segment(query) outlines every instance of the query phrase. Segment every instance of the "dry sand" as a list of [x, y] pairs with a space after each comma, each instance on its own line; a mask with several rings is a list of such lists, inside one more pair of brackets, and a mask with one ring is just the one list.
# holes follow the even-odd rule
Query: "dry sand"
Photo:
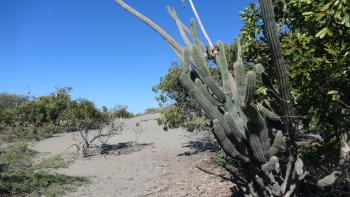
[[[232, 184], [216, 176], [207, 174], [196, 168], [197, 165], [216, 173], [224, 173], [220, 168], [213, 169], [210, 163], [210, 158], [213, 153], [209, 151], [198, 150], [193, 144], [198, 145], [204, 145], [200, 141], [202, 140], [200, 135], [188, 133], [182, 129], [171, 129], [167, 131], [163, 131], [162, 127], [158, 126], [155, 119], [159, 114], [150, 114], [130, 119], [122, 120], [125, 124], [124, 129], [121, 134], [109, 139], [108, 144], [115, 144], [134, 141], [141, 144], [146, 143], [146, 146], [130, 147], [129, 153], [121, 154], [96, 155], [88, 158], [74, 157], [75, 151], [74, 147], [68, 148], [79, 140], [79, 133], [74, 133], [64, 134], [41, 141], [34, 146], [35, 150], [39, 151], [43, 157], [53, 156], [60, 154], [66, 159], [70, 161], [70, 167], [58, 170], [59, 173], [76, 176], [85, 176], [89, 178], [91, 183], [77, 189], [75, 192], [66, 194], [68, 196], [96, 196], [101, 197], [116, 196], [120, 197], [137, 196], [230, 196], [230, 188]], [[140, 122], [140, 126], [136, 128], [136, 122]]]

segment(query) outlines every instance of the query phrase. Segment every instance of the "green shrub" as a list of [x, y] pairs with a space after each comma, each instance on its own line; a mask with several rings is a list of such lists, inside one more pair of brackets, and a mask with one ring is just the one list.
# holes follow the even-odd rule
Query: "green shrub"
[[119, 105], [117, 106], [111, 110], [112, 116], [114, 118], [131, 118], [135, 116], [130, 112], [128, 110], [127, 106], [121, 106]]
[[200, 116], [202, 117], [196, 117], [192, 120], [188, 121], [184, 123], [184, 128], [188, 129], [186, 130], [192, 132], [196, 130], [200, 130], [207, 129], [205, 128], [209, 125], [206, 124], [206, 120], [204, 116]]
[[87, 182], [86, 178], [78, 177], [74, 177], [51, 173], [47, 171], [42, 171], [47, 168], [64, 167], [61, 159], [57, 157], [50, 159], [44, 162], [35, 167], [33, 160], [36, 154], [36, 152], [28, 148], [27, 144], [23, 143], [17, 143], [1, 149], [0, 150], [0, 196], [39, 196], [43, 195], [48, 196], [53, 196], [62, 195], [65, 191], [73, 189]]
[[81, 99], [79, 100], [70, 102], [68, 106], [68, 109], [63, 112], [60, 117], [60, 122], [61, 126], [67, 130], [72, 131], [84, 129], [96, 129], [107, 123], [109, 119], [108, 115], [99, 111], [92, 102], [91, 102], [87, 100]]
[[68, 166], [68, 165], [62, 157], [58, 155], [56, 155], [48, 158], [42, 161], [37, 165], [34, 167], [37, 169], [52, 169], [63, 168], [67, 168]]
[[158, 118], [158, 125], [160, 122], [160, 124], [168, 126], [170, 128], [176, 128], [182, 126], [186, 118], [182, 112], [179, 108], [173, 105], [170, 106], [165, 108], [161, 110], [162, 117]]
[[148, 109], [144, 110], [143, 114], [150, 114], [159, 113], [162, 111], [158, 108], [146, 108]]
[[18, 106], [23, 105], [21, 104], [25, 103], [29, 101], [29, 98], [26, 96], [19, 95], [7, 93], [0, 93], [0, 109], [9, 110], [13, 109]]
[[0, 128], [1, 132], [0, 135], [1, 139], [8, 141], [14, 141], [17, 139], [39, 139], [49, 137], [53, 134], [68, 131], [74, 131], [84, 129], [96, 129], [101, 127], [108, 123], [111, 117], [107, 113], [99, 111], [92, 102], [83, 99], [73, 100], [70, 97], [69, 92], [72, 88], [59, 88], [54, 92], [47, 96], [42, 96], [26, 102], [10, 110], [6, 110], [0, 107]]

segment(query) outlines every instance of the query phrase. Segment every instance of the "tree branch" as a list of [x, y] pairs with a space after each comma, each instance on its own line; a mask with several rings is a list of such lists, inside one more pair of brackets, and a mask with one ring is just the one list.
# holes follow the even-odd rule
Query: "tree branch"
[[178, 53], [182, 55], [184, 54], [184, 49], [177, 43], [175, 39], [168, 34], [165, 30], [148, 18], [138, 11], [127, 4], [122, 0], [116, 0], [114, 1], [126, 10], [138, 18], [153, 29], [163, 37], [177, 52]]
[[192, 0], [189, 0], [191, 7], [197, 20], [197, 22], [198, 22], [201, 29], [208, 43], [210, 48], [213, 48], [213, 45], [204, 27], [202, 23], [199, 15], [194, 4]]

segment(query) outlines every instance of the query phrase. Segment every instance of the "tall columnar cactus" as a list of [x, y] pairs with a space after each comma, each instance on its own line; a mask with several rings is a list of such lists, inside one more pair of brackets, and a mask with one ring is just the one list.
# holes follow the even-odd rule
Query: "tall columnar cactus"
[[[118, 4], [140, 19], [151, 27], [167, 40], [171, 47], [182, 62], [182, 72], [180, 78], [181, 83], [199, 104], [213, 123], [213, 132], [217, 140], [226, 154], [234, 160], [233, 164], [236, 171], [233, 175], [237, 178], [236, 183], [240, 191], [250, 196], [290, 196], [296, 193], [299, 185], [308, 173], [304, 168], [304, 163], [297, 153], [294, 138], [294, 129], [290, 118], [293, 114], [289, 96], [287, 69], [282, 58], [274, 18], [272, 0], [261, 0], [262, 13], [264, 17], [265, 30], [272, 53], [272, 58], [279, 74], [279, 91], [275, 90], [269, 81], [262, 65], [258, 64], [251, 69], [246, 66], [242, 57], [240, 44], [237, 40], [237, 59], [233, 66], [234, 70], [234, 76], [229, 72], [227, 59], [224, 46], [220, 41], [214, 46], [207, 47], [199, 40], [195, 22], [191, 19], [191, 28], [186, 27], [179, 19], [174, 9], [168, 8], [169, 14], [175, 21], [186, 46], [183, 48], [169, 35], [161, 28], [149, 19], [120, 0], [115, 0]], [[257, 80], [261, 80], [269, 88], [280, 103], [282, 110], [282, 116], [277, 115], [267, 100], [259, 104], [255, 99]], [[217, 64], [221, 72], [222, 80], [220, 84], [216, 82], [209, 71], [208, 64], [212, 59]], [[317, 183], [320, 188], [333, 183], [341, 172], [336, 170], [335, 172], [321, 180]], [[340, 162], [341, 166], [349, 161], [347, 148]], [[283, 124], [283, 129], [274, 128], [272, 122]], [[200, 21], [198, 14], [195, 10], [197, 20]], [[211, 43], [210, 38], [206, 35], [207, 41]]]

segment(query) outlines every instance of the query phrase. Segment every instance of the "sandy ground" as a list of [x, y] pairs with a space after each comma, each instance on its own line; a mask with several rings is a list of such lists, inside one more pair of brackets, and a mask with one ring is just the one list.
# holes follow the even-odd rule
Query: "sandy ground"
[[[121, 134], [109, 139], [108, 144], [115, 144], [135, 141], [144, 146], [137, 146], [133, 143], [135, 147], [130, 146], [130, 151], [123, 154], [96, 155], [88, 158], [75, 157], [75, 147], [67, 148], [79, 141], [79, 133], [74, 133], [64, 134], [41, 141], [33, 147], [41, 153], [42, 157], [54, 156], [60, 154], [66, 159], [70, 161], [70, 167], [58, 170], [59, 173], [76, 176], [85, 176], [90, 178], [91, 183], [81, 187], [72, 193], [68, 193], [67, 196], [99, 196], [103, 197], [114, 196], [122, 197], [135, 196], [230, 196], [230, 188], [232, 184], [216, 176], [210, 175], [199, 170], [196, 165], [216, 173], [224, 173], [222, 170], [217, 168], [213, 169], [210, 158], [213, 153], [207, 150], [197, 149], [203, 145], [200, 135], [189, 133], [181, 129], [171, 129], [167, 131], [163, 131], [162, 127], [158, 126], [155, 119], [159, 114], [150, 114], [123, 121], [125, 125]], [[140, 122], [140, 126], [136, 127], [136, 122]]]

